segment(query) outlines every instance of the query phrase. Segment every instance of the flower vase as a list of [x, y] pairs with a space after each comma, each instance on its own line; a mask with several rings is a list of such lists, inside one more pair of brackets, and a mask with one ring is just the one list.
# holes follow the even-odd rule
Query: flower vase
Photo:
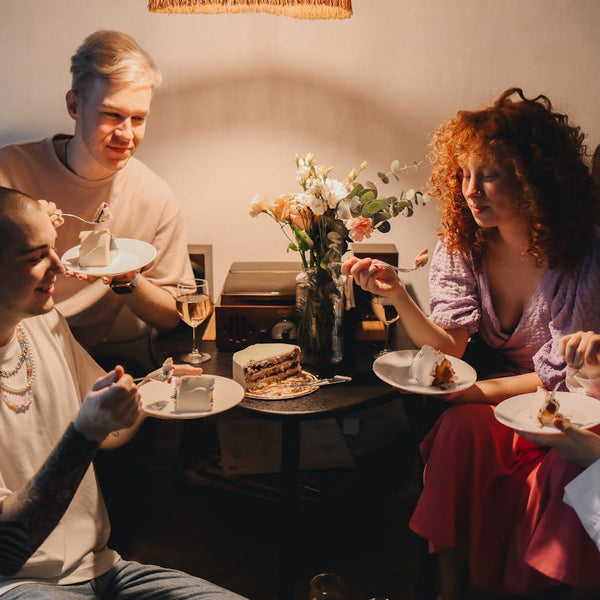
[[319, 267], [306, 269], [298, 275], [296, 286], [297, 332], [297, 343], [300, 347], [302, 352], [302, 363], [322, 371], [334, 365], [341, 364], [343, 357], [344, 279], [339, 272], [339, 266], [336, 271]]

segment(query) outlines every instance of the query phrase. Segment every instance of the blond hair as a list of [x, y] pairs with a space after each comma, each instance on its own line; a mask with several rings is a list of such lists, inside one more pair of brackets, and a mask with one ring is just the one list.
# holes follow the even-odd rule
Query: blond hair
[[71, 59], [72, 90], [80, 96], [85, 96], [96, 78], [110, 84], [147, 84], [153, 87], [157, 87], [161, 84], [162, 76], [156, 64], [147, 52], [132, 38], [128, 35], [120, 32], [107, 30], [99, 30], [86, 37]]

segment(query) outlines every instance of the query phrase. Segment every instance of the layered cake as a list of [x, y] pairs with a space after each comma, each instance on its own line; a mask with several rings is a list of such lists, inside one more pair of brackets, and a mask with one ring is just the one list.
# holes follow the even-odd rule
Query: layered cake
[[93, 219], [96, 223], [101, 223], [111, 219], [112, 218], [112, 214], [109, 208], [108, 203], [102, 202], [95, 215]]
[[554, 419], [560, 416], [559, 410], [560, 406], [556, 397], [551, 398], [551, 393], [541, 387], [537, 387], [537, 396], [542, 398], [542, 403], [537, 416], [540, 425], [545, 426], [551, 426]]
[[416, 379], [422, 386], [429, 387], [435, 386], [440, 387], [453, 381], [456, 379], [456, 375], [449, 359], [441, 352], [428, 345], [424, 345], [416, 354], [409, 369], [409, 377]]
[[300, 349], [297, 345], [278, 343], [267, 343], [265, 344], [254, 344], [233, 354], [233, 378], [248, 392], [255, 392], [265, 387], [285, 380], [302, 372], [300, 360]]
[[114, 239], [109, 230], [105, 229], [82, 231], [80, 235], [79, 265], [83, 267], [104, 267], [110, 264], [119, 252]]
[[215, 382], [215, 378], [205, 375], [198, 376], [184, 376], [180, 377], [176, 385], [175, 394], [175, 408], [176, 412], [203, 412], [212, 410], [214, 398], [213, 398]]

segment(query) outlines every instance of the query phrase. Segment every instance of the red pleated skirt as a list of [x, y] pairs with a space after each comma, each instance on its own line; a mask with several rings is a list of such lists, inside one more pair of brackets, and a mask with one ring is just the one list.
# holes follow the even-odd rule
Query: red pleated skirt
[[481, 404], [453, 405], [443, 413], [421, 444], [421, 453], [425, 462], [424, 487], [410, 523], [411, 529], [428, 540], [431, 553], [447, 548], [459, 548], [467, 553], [471, 582], [478, 588], [494, 593], [534, 594], [560, 583], [600, 589], [600, 553], [581, 525], [575, 511], [563, 502], [564, 486], [581, 472], [581, 468], [559, 458], [556, 451], [537, 446], [522, 438], [494, 418], [492, 406]]

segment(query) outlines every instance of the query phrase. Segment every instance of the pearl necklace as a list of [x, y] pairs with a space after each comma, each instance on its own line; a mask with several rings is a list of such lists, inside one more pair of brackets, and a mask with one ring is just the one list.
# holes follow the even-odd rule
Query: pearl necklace
[[[8, 408], [17, 413], [25, 413], [29, 408], [34, 398], [33, 383], [36, 373], [34, 359], [25, 332], [20, 324], [16, 327], [16, 337], [21, 350], [21, 357], [18, 364], [15, 368], [8, 372], [0, 370], [0, 378], [5, 379], [14, 376], [25, 363], [27, 384], [19, 388], [12, 388], [6, 384], [0, 379], [1, 398]], [[16, 402], [12, 401], [8, 398], [8, 394], [15, 396], [25, 396], [21, 400]]]

